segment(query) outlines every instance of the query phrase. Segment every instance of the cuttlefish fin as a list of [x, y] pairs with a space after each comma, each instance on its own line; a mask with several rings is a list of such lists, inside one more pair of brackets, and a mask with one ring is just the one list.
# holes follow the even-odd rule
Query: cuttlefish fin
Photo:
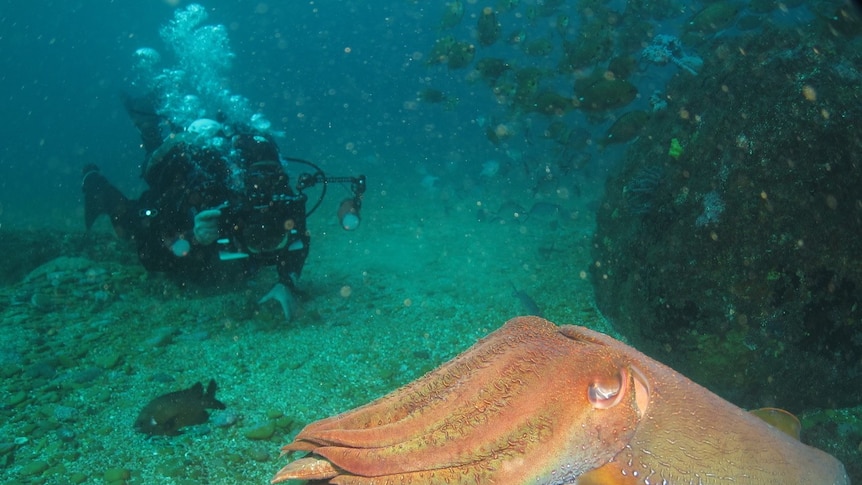
[[337, 476], [340, 472], [328, 461], [321, 459], [309, 457], [305, 457], [291, 462], [280, 470], [271, 481], [272, 485], [289, 479], [310, 480], [325, 480]]
[[762, 408], [749, 411], [752, 414], [781, 431], [797, 440], [800, 440], [801, 425], [799, 419], [791, 413], [785, 410], [778, 408]]
[[627, 474], [622, 470], [618, 464], [614, 463], [610, 463], [580, 475], [575, 483], [578, 485], [635, 485], [643, 483], [642, 478], [639, 482], [639, 477]]

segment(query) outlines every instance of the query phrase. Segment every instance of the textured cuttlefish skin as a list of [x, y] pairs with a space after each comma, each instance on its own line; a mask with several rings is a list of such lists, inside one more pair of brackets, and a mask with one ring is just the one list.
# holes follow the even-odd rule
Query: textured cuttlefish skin
[[799, 484], [846, 485], [850, 483], [840, 462], [828, 454], [805, 445], [632, 348], [605, 335], [578, 326], [556, 326], [538, 317], [520, 317], [512, 320], [451, 361], [410, 384], [364, 406], [308, 425], [282, 451], [306, 451], [310, 454], [285, 466], [272, 480], [272, 484], [295, 478], [335, 484], [477, 484], [678, 485], [683, 484], [786, 485]]

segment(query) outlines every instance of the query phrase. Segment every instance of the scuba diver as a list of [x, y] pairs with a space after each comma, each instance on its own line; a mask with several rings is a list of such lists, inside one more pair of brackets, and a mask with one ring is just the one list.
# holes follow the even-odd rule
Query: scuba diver
[[[354, 196], [342, 202], [339, 213], [344, 229], [353, 229], [359, 224], [359, 210], [365, 187], [365, 176], [328, 178], [316, 165], [297, 159], [283, 159], [272, 136], [243, 125], [229, 124], [210, 119], [198, 119], [185, 128], [169, 126], [155, 111], [147, 100], [126, 97], [123, 103], [141, 134], [146, 155], [142, 175], [148, 187], [138, 199], [127, 198], [103, 176], [95, 165], [85, 166], [82, 183], [85, 206], [85, 224], [88, 231], [100, 215], [107, 214], [117, 236], [135, 241], [139, 258], [146, 270], [164, 272], [182, 279], [201, 282], [217, 282], [251, 276], [260, 266], [275, 265], [279, 282], [258, 303], [276, 300], [289, 321], [295, 310], [298, 280], [308, 255], [310, 238], [305, 219], [319, 206], [329, 182], [350, 182]], [[301, 174], [296, 192], [291, 188], [285, 165], [288, 160], [313, 166], [315, 175]], [[316, 184], [323, 183], [320, 198], [310, 211], [306, 210], [308, 196], [301, 191]]]

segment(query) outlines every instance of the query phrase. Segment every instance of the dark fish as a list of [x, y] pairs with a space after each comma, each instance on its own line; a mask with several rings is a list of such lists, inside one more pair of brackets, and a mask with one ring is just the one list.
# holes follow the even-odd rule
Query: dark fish
[[479, 43], [483, 46], [489, 46], [494, 44], [499, 39], [501, 27], [497, 19], [496, 14], [493, 9], [489, 7], [485, 7], [482, 12], [477, 21], [477, 32]]
[[520, 2], [517, 0], [498, 0], [496, 5], [496, 9], [501, 12], [507, 12], [516, 8]]
[[447, 100], [446, 94], [441, 91], [437, 89], [431, 88], [426, 88], [418, 93], [418, 98], [422, 101], [434, 104], [443, 102]]
[[550, 116], [563, 116], [566, 112], [575, 108], [575, 104], [573, 100], [550, 90], [543, 90], [535, 95], [527, 107], [529, 111], [533, 111]]
[[457, 42], [454, 36], [450, 35], [446, 35], [437, 39], [434, 44], [428, 57], [427, 63], [430, 65], [447, 63], [450, 51], [454, 48]]
[[540, 38], [523, 44], [523, 52], [530, 56], [539, 57], [543, 57], [549, 55], [553, 50], [553, 43], [551, 39], [547, 38]]
[[567, 31], [570, 25], [570, 20], [568, 15], [562, 14], [558, 14], [556, 20], [556, 30], [562, 37], [566, 38]]
[[627, 105], [637, 97], [637, 88], [631, 83], [625, 80], [612, 77], [606, 77], [598, 71], [589, 77], [577, 80], [575, 84], [575, 91], [580, 101], [580, 106], [582, 110], [593, 112], [610, 110], [620, 108]]
[[686, 24], [685, 28], [687, 32], [707, 34], [711, 34], [724, 29], [730, 26], [742, 8], [742, 5], [732, 1], [722, 1], [709, 4], [698, 13]]
[[527, 315], [543, 317], [542, 312], [534, 300], [525, 292], [517, 288], [514, 283], [510, 283], [513, 289], [513, 296], [517, 298], [520, 302], [526, 312]]
[[475, 53], [475, 46], [469, 42], [459, 41], [452, 46], [447, 55], [447, 67], [450, 69], [460, 69], [468, 66], [473, 60]]
[[464, 8], [463, 4], [460, 0], [456, 0], [451, 2], [446, 3], [442, 19], [440, 25], [441, 29], [450, 29], [460, 24], [461, 21], [464, 15]]
[[501, 205], [496, 214], [489, 218], [489, 222], [508, 223], [521, 222], [526, 213], [526, 209], [514, 201], [506, 201]]
[[538, 202], [533, 205], [527, 215], [532, 218], [536, 218], [542, 220], [551, 220], [556, 219], [562, 215], [563, 211], [563, 207], [557, 204], [545, 202]]
[[201, 382], [198, 382], [188, 389], [168, 393], [155, 398], [143, 408], [134, 424], [136, 431], [151, 435], [168, 435], [173, 436], [181, 433], [180, 429], [187, 426], [205, 423], [208, 419], [209, 415], [206, 409], [225, 409], [225, 405], [214, 398], [217, 387], [215, 380], [210, 380], [205, 393]]
[[484, 80], [491, 86], [495, 85], [498, 79], [507, 71], [512, 67], [505, 60], [497, 58], [484, 58], [476, 62], [476, 69]]
[[626, 113], [619, 117], [608, 130], [604, 138], [599, 143], [601, 147], [612, 144], [625, 143], [639, 136], [643, 129], [647, 126], [650, 116], [648, 112], [641, 110], [634, 110]]

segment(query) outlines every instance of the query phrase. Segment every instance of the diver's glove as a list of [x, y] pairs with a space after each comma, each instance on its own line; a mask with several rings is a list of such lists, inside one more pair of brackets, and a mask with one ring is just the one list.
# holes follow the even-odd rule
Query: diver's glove
[[219, 237], [218, 226], [218, 220], [221, 215], [221, 211], [217, 209], [212, 209], [199, 212], [194, 219], [194, 227], [193, 232], [195, 240], [200, 244], [205, 246], [213, 243]]
[[258, 301], [258, 304], [262, 304], [268, 301], [273, 300], [277, 301], [280, 305], [284, 313], [286, 320], [290, 322], [292, 318], [296, 304], [296, 299], [290, 290], [282, 283], [277, 283], [271, 290]]

